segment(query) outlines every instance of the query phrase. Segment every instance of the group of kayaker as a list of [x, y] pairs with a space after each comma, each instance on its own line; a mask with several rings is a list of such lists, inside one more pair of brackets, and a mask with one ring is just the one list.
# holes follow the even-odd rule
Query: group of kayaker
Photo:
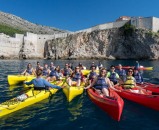
[[[123, 69], [121, 64], [120, 63], [117, 67], [113, 65], [111, 66], [109, 71], [107, 73], [107, 71], [99, 61], [99, 65], [96, 66], [93, 61], [90, 67], [91, 70], [88, 76], [84, 76], [82, 72], [84, 71], [82, 70], [86, 70], [86, 67], [81, 64], [83, 63], [79, 63], [79, 65], [74, 68], [73, 68], [72, 64], [68, 63], [66, 63], [64, 68], [60, 69], [60, 66], [55, 66], [52, 61], [48, 67], [48, 64], [44, 64], [44, 67], [41, 66], [39, 62], [37, 62], [36, 70], [35, 68], [34, 70], [32, 66], [30, 63], [27, 65], [27, 69], [21, 74], [28, 75], [36, 75], [37, 77], [36, 79], [26, 84], [30, 84], [33, 83], [35, 87], [41, 86], [40, 87], [48, 86], [49, 81], [56, 81], [61, 79], [62, 78], [66, 78], [66, 82], [71, 86], [73, 85], [76, 86], [80, 86], [81, 82], [83, 82], [88, 85], [84, 88], [87, 89], [93, 87], [94, 89], [101, 90], [104, 96], [109, 96], [109, 92], [108, 88], [111, 88], [117, 91], [119, 91], [114, 86], [120, 85], [125, 89], [130, 89], [134, 90], [139, 87], [137, 87], [136, 83], [143, 83], [143, 79], [141, 74], [139, 72], [137, 67], [133, 68], [135, 69], [129, 68], [127, 72]], [[45, 76], [47, 83], [43, 80], [42, 80], [41, 76]], [[142, 93], [142, 90], [138, 92]], [[98, 73], [99, 70], [99, 75]]]

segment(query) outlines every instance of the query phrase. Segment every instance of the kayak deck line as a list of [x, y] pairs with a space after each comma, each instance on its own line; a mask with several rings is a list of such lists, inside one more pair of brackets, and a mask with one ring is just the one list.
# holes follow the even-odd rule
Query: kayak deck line
[[24, 94], [28, 95], [28, 97], [22, 101], [18, 100], [17, 97], [14, 98], [6, 101], [0, 104], [0, 117], [11, 113], [24, 108], [36, 103], [41, 101], [45, 99], [51, 97], [49, 96], [54, 94], [59, 90], [57, 89], [52, 89], [48, 90], [30, 90]]

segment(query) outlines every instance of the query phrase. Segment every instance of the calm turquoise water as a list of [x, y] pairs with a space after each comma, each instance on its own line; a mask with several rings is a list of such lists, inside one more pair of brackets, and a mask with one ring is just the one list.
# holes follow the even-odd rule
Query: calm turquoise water
[[[86, 92], [79, 96], [75, 98], [72, 102], [68, 103], [65, 96], [62, 91], [58, 91], [55, 95], [53, 95], [52, 99], [47, 99], [18, 111], [8, 115], [0, 118], [0, 129], [37, 129], [44, 130], [42, 129], [53, 130], [64, 130], [62, 129], [68, 130], [72, 129], [77, 130], [87, 130], [85, 129], [94, 130], [135, 130], [133, 129], [140, 130], [159, 130], [159, 111], [156, 111], [137, 104], [130, 101], [124, 100], [125, 104], [122, 116], [120, 122], [117, 122], [112, 119], [105, 113], [92, 103], [89, 98]], [[24, 88], [21, 86], [15, 86], [9, 87], [7, 84], [7, 75], [12, 74], [17, 74], [23, 71], [28, 62], [32, 63], [35, 67], [37, 60], [0, 60], [0, 103], [12, 98], [21, 93], [24, 92]], [[146, 66], [153, 66], [155, 70], [151, 71], [145, 71], [144, 76], [145, 80], [155, 83], [159, 84], [159, 61], [140, 61], [140, 64]], [[111, 65], [117, 65], [120, 63], [124, 65], [135, 65], [135, 61], [131, 60], [130, 61], [126, 60], [121, 60], [111, 61], [113, 60], [106, 61], [102, 61], [104, 66], [108, 68]], [[89, 67], [89, 64], [93, 61], [89, 60], [83, 60], [79, 61], [71, 61], [74, 65], [74, 66], [81, 62], [86, 66]], [[54, 61], [54, 64], [62, 67], [69, 61], [63, 60]], [[49, 63], [52, 61], [46, 60], [39, 60], [41, 64], [45, 63]], [[98, 63], [98, 61], [94, 60], [95, 63]]]

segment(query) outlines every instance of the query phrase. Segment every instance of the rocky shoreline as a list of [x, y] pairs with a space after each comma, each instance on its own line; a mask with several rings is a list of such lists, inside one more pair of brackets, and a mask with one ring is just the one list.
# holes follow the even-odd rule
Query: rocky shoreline
[[73, 35], [68, 35], [68, 37], [64, 38], [53, 39], [51, 40], [46, 41], [45, 52], [45, 56], [46, 58], [57, 59], [108, 59], [140, 59], [155, 60], [159, 59], [159, 34], [157, 33], [153, 33], [147, 30], [139, 29], [129, 30], [129, 32], [125, 32], [128, 31], [121, 28], [119, 29], [115, 29], [99, 30], [88, 33], [87, 32], [83, 32]]
[[[15, 34], [15, 38], [2, 33], [0, 33], [0, 44], [1, 42], [0, 51], [0, 59], [68, 59], [72, 60], [85, 59], [83, 60], [92, 59], [101, 59], [105, 60], [109, 59], [113, 60], [118, 59], [135, 59], [142, 60], [140, 59], [155, 60], [159, 59], [159, 32], [153, 32], [149, 30], [145, 29], [137, 28], [131, 25], [129, 21], [123, 21], [104, 24], [87, 29], [76, 32], [71, 32], [43, 26], [34, 24], [22, 19], [19, 17], [6, 13], [0, 12], [0, 23], [14, 26], [18, 28], [18, 27], [24, 30], [29, 31], [25, 34]], [[112, 29], [108, 29], [107, 26], [111, 28]]]
[[[72, 60], [85, 59], [83, 60], [92, 59], [101, 59], [105, 60], [109, 59], [113, 60], [118, 59], [137, 59], [158, 60], [159, 58], [159, 33], [154, 33], [146, 30], [140, 29], [135, 29], [128, 32], [125, 30], [121, 28], [117, 29], [114, 29], [98, 30], [91, 32], [82, 32], [75, 34], [70, 34], [66, 37], [60, 38], [56, 38], [49, 40], [45, 41], [44, 48], [42, 45], [40, 49], [44, 49], [44, 53], [43, 57], [41, 57], [35, 54], [34, 51], [30, 51], [26, 42], [24, 45], [24, 48], [22, 48], [23, 56], [25, 57], [21, 57], [18, 55], [0, 55], [0, 59], [68, 59]], [[28, 46], [33, 49], [35, 49], [31, 46]]]

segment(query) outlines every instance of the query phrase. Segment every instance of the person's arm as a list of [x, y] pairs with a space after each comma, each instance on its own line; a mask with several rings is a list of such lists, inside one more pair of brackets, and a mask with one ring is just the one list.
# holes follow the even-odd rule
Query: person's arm
[[45, 79], [44, 82], [43, 82], [45, 86], [52, 87], [52, 88], [61, 89], [61, 87], [54, 85], [53, 85], [47, 81]]
[[109, 78], [106, 78], [107, 84], [108, 82], [109, 87], [115, 91], [121, 92], [121, 91], [115, 88], [114, 89], [114, 85], [113, 87], [112, 85]]
[[31, 80], [30, 82], [24, 82], [24, 84], [28, 85], [32, 85], [33, 84], [33, 80], [35, 79]]
[[97, 80], [97, 77], [96, 77], [91, 84], [84, 88], [87, 89], [91, 87], [93, 87]]
[[49, 68], [48, 71], [47, 69], [48, 75], [46, 76], [49, 76], [51, 71]]
[[36, 76], [36, 73], [34, 68], [32, 68], [32, 74]]
[[70, 71], [70, 76], [73, 72], [73, 71], [70, 67], [69, 69]]
[[20, 74], [24, 75], [26, 73], [26, 69]]

